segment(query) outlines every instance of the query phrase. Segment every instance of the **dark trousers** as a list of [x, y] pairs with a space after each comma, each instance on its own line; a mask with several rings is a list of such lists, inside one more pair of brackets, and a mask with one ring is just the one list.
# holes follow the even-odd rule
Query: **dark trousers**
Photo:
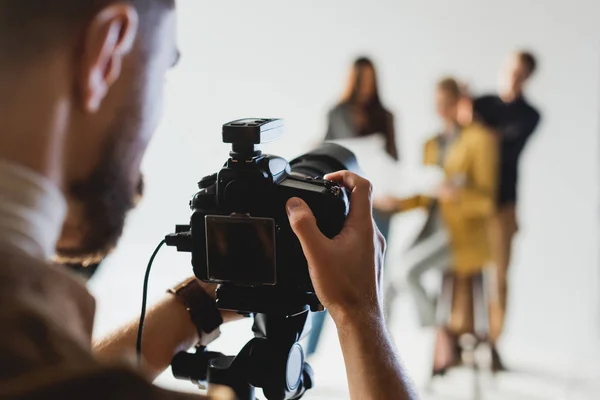
[[490, 334], [492, 343], [496, 343], [500, 337], [503, 331], [506, 315], [508, 291], [508, 275], [511, 258], [513, 239], [518, 230], [516, 211], [514, 203], [500, 208], [497, 213], [492, 222], [491, 229], [495, 263], [495, 291], [492, 291], [492, 300], [490, 306]]

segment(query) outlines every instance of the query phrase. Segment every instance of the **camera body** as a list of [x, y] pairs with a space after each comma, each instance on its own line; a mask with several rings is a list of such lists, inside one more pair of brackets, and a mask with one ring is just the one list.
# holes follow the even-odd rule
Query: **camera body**
[[314, 213], [320, 231], [331, 239], [341, 231], [349, 210], [348, 196], [345, 189], [333, 182], [322, 179], [324, 174], [355, 166], [356, 161], [352, 153], [338, 145], [328, 144], [316, 151], [300, 157], [289, 163], [283, 158], [262, 154], [256, 146], [281, 137], [283, 122], [276, 119], [243, 119], [223, 125], [223, 142], [232, 144], [230, 158], [218, 173], [203, 178], [199, 183], [200, 190], [190, 202], [192, 214], [188, 242], [184, 250], [191, 251], [194, 273], [200, 280], [221, 285], [216, 295], [219, 308], [251, 313], [281, 313], [292, 314], [308, 307], [314, 310], [321, 309], [309, 276], [307, 262], [300, 244], [289, 223], [286, 207], [288, 200], [294, 197], [303, 199]]

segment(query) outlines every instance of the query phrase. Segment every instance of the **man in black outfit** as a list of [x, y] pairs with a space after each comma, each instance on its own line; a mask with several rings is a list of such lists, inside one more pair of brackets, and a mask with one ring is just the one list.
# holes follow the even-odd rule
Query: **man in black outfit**
[[[524, 98], [524, 87], [537, 68], [536, 58], [529, 52], [521, 51], [511, 55], [503, 73], [499, 95], [488, 95], [475, 100], [482, 116], [490, 123], [499, 136], [500, 158], [500, 172], [498, 194], [498, 210], [493, 222], [493, 242], [495, 262], [497, 270], [497, 297], [492, 301], [490, 311], [490, 340], [495, 345], [502, 331], [506, 312], [507, 292], [507, 274], [509, 266], [513, 238], [518, 229], [516, 214], [518, 171], [519, 159], [526, 144], [538, 125], [541, 114]], [[494, 369], [499, 370], [505, 369], [494, 346], [493, 357]]]

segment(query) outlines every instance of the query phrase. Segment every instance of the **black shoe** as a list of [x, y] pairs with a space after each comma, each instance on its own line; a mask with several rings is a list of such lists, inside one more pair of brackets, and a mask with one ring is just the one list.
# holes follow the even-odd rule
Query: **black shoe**
[[507, 369], [502, 361], [502, 360], [495, 346], [492, 346], [491, 351], [491, 369], [493, 373], [503, 372], [507, 371]]
[[449, 368], [447, 367], [443, 367], [445, 368], [434, 368], [432, 371], [432, 378], [434, 378], [437, 376], [444, 377], [446, 374]]

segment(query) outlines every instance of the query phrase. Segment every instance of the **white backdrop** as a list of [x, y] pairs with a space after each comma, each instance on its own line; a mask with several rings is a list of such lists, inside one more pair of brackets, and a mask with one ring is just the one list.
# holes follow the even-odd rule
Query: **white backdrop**
[[[97, 335], [138, 313], [144, 267], [155, 245], [178, 223], [187, 223], [189, 198], [195, 191], [195, 184], [202, 176], [216, 171], [227, 158], [228, 147], [220, 143], [221, 123], [246, 116], [286, 118], [286, 138], [267, 147], [268, 151], [287, 157], [299, 154], [321, 139], [325, 131], [325, 114], [343, 91], [350, 63], [357, 54], [371, 55], [379, 67], [382, 96], [388, 107], [396, 114], [398, 140], [405, 166], [419, 163], [423, 140], [438, 126], [433, 111], [433, 86], [441, 75], [453, 74], [466, 79], [477, 92], [494, 90], [498, 70], [508, 52], [521, 47], [531, 48], [539, 56], [540, 68], [530, 89], [530, 99], [543, 113], [543, 123], [523, 155], [519, 213], [521, 228], [516, 247], [511, 281], [510, 316], [503, 346], [507, 351], [541, 359], [580, 364], [600, 359], [599, 189], [600, 129], [600, 6], [597, 0], [508, 0], [362, 1], [354, 0], [285, 2], [274, 0], [222, 0], [218, 2], [179, 0], [181, 63], [170, 75], [164, 120], [144, 162], [147, 185], [146, 199], [131, 216], [121, 247], [104, 265], [91, 287], [98, 298]], [[155, 299], [170, 285], [192, 272], [186, 256], [167, 249], [158, 257], [151, 280], [151, 298]], [[415, 229], [414, 221], [401, 217], [395, 224], [397, 234], [391, 248], [401, 249], [401, 239]], [[229, 343], [240, 343], [248, 338], [231, 335]]]

